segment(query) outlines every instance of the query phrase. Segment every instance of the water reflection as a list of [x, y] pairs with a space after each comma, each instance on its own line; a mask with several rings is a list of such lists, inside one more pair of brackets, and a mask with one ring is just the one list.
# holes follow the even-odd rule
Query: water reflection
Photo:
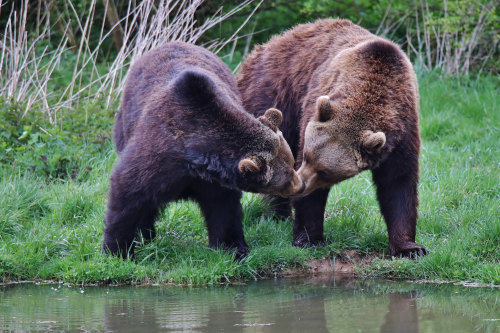
[[389, 293], [389, 303], [387, 312], [385, 316], [385, 320], [380, 330], [382, 333], [397, 332], [415, 333], [419, 332], [417, 308], [416, 296], [418, 292], [416, 291], [409, 291], [411, 292], [395, 293]]
[[123, 299], [112, 302], [105, 302], [103, 305], [103, 322], [106, 332], [135, 332], [139, 331], [141, 326], [147, 325], [149, 331], [160, 331], [161, 328], [156, 319], [157, 317], [156, 311], [154, 306], [154, 302], [135, 302], [127, 299]]
[[136, 287], [85, 288], [84, 293], [78, 288], [27, 285], [0, 289], [0, 330], [15, 331], [41, 330], [48, 331], [72, 331], [76, 330], [118, 332], [173, 332], [177, 331], [200, 332], [226, 331], [233, 332], [424, 332], [442, 332], [499, 331], [500, 296], [498, 289], [470, 288], [451, 286], [422, 285], [388, 281], [356, 280], [343, 276], [318, 276], [310, 279], [292, 279], [261, 281], [243, 286], [234, 286], [214, 288]]

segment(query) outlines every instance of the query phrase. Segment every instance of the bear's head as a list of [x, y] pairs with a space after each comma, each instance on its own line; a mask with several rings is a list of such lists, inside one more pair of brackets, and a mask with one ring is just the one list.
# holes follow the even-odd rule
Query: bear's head
[[373, 128], [364, 128], [364, 126], [358, 126], [355, 120], [349, 118], [349, 113], [341, 109], [342, 105], [334, 100], [330, 100], [330, 96], [322, 96], [317, 99], [315, 114], [306, 127], [304, 136], [303, 157], [302, 163], [298, 173], [306, 184], [306, 188], [302, 194], [306, 195], [319, 188], [328, 188], [337, 183], [354, 176], [364, 170], [374, 168], [378, 163], [383, 153], [386, 141], [385, 133]]
[[294, 169], [294, 158], [289, 146], [282, 134], [278, 129], [282, 121], [282, 114], [278, 109], [271, 108], [266, 111], [264, 115], [257, 119], [265, 126], [265, 140], [270, 144], [272, 148], [253, 153], [240, 160], [238, 164], [238, 170], [244, 179], [246, 184], [244, 189], [248, 191], [278, 195], [287, 197], [300, 194], [305, 188], [305, 184]]
[[[236, 86], [236, 82], [228, 84], [224, 79], [205, 71], [183, 70], [173, 84], [181, 105], [185, 106], [185, 112], [189, 112], [189, 124], [192, 128], [191, 132], [196, 133], [191, 146], [191, 162], [196, 159], [199, 166], [195, 169], [203, 178], [210, 179], [207, 170], [215, 170], [219, 175], [219, 181], [230, 187], [234, 186], [243, 191], [280, 195], [284, 197], [296, 195], [304, 189], [305, 185], [294, 168], [295, 161], [289, 146], [279, 129], [282, 121], [282, 114], [279, 110], [272, 108], [266, 111], [264, 115], [256, 119], [244, 110]], [[231, 164], [231, 173], [224, 169]], [[226, 80], [234, 79], [231, 74]], [[207, 148], [207, 141], [212, 143]], [[186, 143], [189, 138], [183, 138]], [[221, 144], [214, 146], [213, 142]], [[199, 136], [204, 137], [202, 141]]]

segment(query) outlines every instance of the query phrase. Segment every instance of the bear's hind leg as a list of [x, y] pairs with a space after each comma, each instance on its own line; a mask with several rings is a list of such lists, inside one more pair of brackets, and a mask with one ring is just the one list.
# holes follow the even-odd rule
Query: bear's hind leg
[[265, 199], [269, 204], [269, 208], [272, 213], [272, 218], [276, 221], [284, 220], [292, 218], [291, 203], [289, 198], [284, 198], [279, 196], [265, 195]]
[[145, 242], [148, 243], [152, 241], [156, 236], [156, 232], [154, 224], [158, 212], [158, 208], [152, 207], [148, 209], [144, 209], [144, 212], [140, 218], [138, 226], [138, 231], [141, 235]]
[[179, 177], [175, 177], [175, 173], [162, 170], [155, 165], [151, 165], [150, 169], [135, 167], [141, 163], [136, 160], [134, 154], [129, 154], [121, 157], [112, 174], [104, 231], [104, 239], [102, 245], [104, 252], [118, 255], [124, 258], [133, 253], [134, 239], [138, 230], [147, 241], [155, 237], [154, 222], [159, 206], [175, 198], [177, 193], [183, 188], [175, 185], [180, 184]]
[[377, 195], [382, 215], [383, 215], [387, 226], [389, 238], [389, 248], [391, 256], [402, 256], [410, 258], [415, 258], [427, 254], [427, 250], [415, 242], [417, 218], [418, 195], [417, 191], [418, 175], [418, 154], [415, 160], [407, 156], [395, 158], [397, 155], [393, 153], [392, 158], [386, 161], [379, 167], [373, 170], [373, 179], [377, 188]]
[[[102, 247], [105, 253], [109, 253], [115, 255], [125, 258], [133, 255], [134, 239], [140, 223], [144, 216], [151, 216], [147, 205], [142, 202], [135, 202], [134, 204], [122, 205], [116, 205], [108, 204], [108, 209], [106, 215], [106, 224], [104, 230], [104, 237]], [[143, 235], [147, 238], [147, 233], [143, 232]]]
[[224, 248], [236, 249], [236, 260], [244, 258], [248, 253], [248, 246], [245, 241], [243, 233], [242, 221], [241, 192], [237, 190], [228, 189], [216, 184], [205, 182], [197, 182], [192, 188], [193, 193], [192, 196], [199, 204], [202, 212], [205, 218], [209, 239], [209, 246], [213, 248], [223, 247]]

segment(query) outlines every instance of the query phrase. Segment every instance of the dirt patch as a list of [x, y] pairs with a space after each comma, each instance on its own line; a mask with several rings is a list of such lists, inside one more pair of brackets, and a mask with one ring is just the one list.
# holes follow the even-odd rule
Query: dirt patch
[[280, 275], [291, 276], [310, 274], [335, 273], [348, 274], [354, 274], [356, 269], [356, 268], [369, 266], [374, 258], [380, 257], [380, 254], [376, 252], [366, 253], [354, 250], [342, 252], [342, 253], [335, 257], [329, 257], [321, 259], [314, 259], [308, 262], [304, 265], [295, 269], [283, 271]]

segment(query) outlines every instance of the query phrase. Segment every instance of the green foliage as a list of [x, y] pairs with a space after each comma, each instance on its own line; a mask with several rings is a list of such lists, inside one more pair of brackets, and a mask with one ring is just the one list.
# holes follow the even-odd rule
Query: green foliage
[[[391, 9], [391, 13], [396, 14], [404, 13], [412, 6], [403, 1], [393, 1], [385, 0], [378, 2], [360, 0], [356, 1], [333, 2], [325, 0], [291, 1], [275, 0], [265, 0], [255, 14], [248, 25], [244, 29], [244, 34], [255, 32], [252, 42], [257, 43], [265, 43], [272, 35], [280, 33], [289, 28], [295, 25], [312, 21], [322, 18], [334, 18], [338, 17], [348, 19], [369, 29], [375, 29], [379, 26], [389, 5]], [[246, 11], [235, 17], [223, 22], [218, 29], [208, 33], [208, 37], [222, 37], [227, 36], [239, 26], [255, 7], [258, 2], [256, 2], [246, 10]], [[211, 3], [215, 2], [226, 7], [234, 7], [239, 2], [233, 1], [207, 1]], [[212, 9], [217, 7], [212, 3]]]
[[[263, 0], [259, 8], [239, 34], [239, 39], [235, 45], [229, 45], [221, 54], [232, 54], [224, 59], [234, 69], [254, 45], [266, 42], [270, 37], [298, 24], [309, 22], [322, 18], [344, 18], [398, 42], [414, 60], [426, 63], [430, 61], [429, 68], [447, 68], [447, 73], [468, 72], [469, 68], [474, 71], [486, 70], [494, 73], [498, 72], [499, 64], [498, 49], [500, 22], [494, 0], [454, 0], [445, 2], [440, 0], [383, 0], [379, 1], [357, 0], [336, 1], [322, 0]], [[72, 52], [76, 52], [81, 41], [83, 25], [87, 17], [92, 16], [92, 26], [110, 28], [105, 16], [105, 6], [98, 0], [91, 9], [91, 0], [73, 1], [73, 9], [67, 0], [55, 0], [48, 2], [42, 2], [42, 13], [49, 13], [51, 30], [49, 38], [37, 42], [37, 49], [47, 46], [52, 49], [56, 49], [63, 35], [68, 37]], [[256, 1], [241, 12], [217, 25], [202, 38], [201, 44], [207, 43], [215, 39], [227, 39], [244, 22], [260, 1]], [[226, 12], [240, 4], [240, 1], [205, 0], [196, 11], [196, 25], [200, 25], [217, 12], [220, 7]], [[36, 33], [41, 31], [40, 21], [37, 15], [39, 2], [29, 2], [28, 11], [28, 30], [31, 38], [37, 38]], [[99, 59], [113, 60], [116, 54], [110, 34], [99, 48]], [[107, 30], [93, 29], [88, 37], [90, 49], [94, 50]], [[124, 18], [129, 7], [129, 2], [114, 1], [119, 17]], [[21, 9], [21, 2], [7, 0], [2, 3], [6, 13], [13, 8], [18, 11]], [[4, 31], [8, 15], [4, 15], [0, 20], [0, 32]], [[414, 50], [407, 43], [410, 36]], [[71, 75], [73, 71], [67, 71], [66, 75]]]
[[[224, 50], [225, 54], [234, 54], [234, 59], [225, 59], [229, 66], [233, 68], [237, 66], [240, 58], [250, 51], [253, 44], [261, 44], [267, 42], [273, 35], [278, 34], [298, 24], [314, 21], [323, 18], [341, 18], [348, 19], [377, 34], [391, 39], [400, 44], [414, 62], [419, 62], [427, 71], [440, 68], [445, 70], [447, 74], [466, 73], [470, 70], [476, 72], [485, 70], [494, 73], [498, 73], [499, 63], [499, 34], [500, 22], [493, 0], [461, 0], [444, 2], [440, 0], [410, 1], [397, 0], [367, 1], [363, 0], [349, 1], [308, 0], [300, 1], [264, 0], [260, 7], [239, 36], [244, 36], [234, 45], [229, 46]], [[221, 23], [218, 28], [207, 33], [207, 39], [228, 37], [243, 22], [257, 4], [257, 1], [244, 12]], [[233, 7], [239, 2], [233, 1], [209, 1], [209, 3], [222, 3], [227, 7]]]
[[0, 100], [0, 170], [14, 170], [18, 167], [23, 173], [47, 177], [51, 179], [62, 179], [70, 177], [74, 179], [83, 180], [88, 178], [92, 171], [91, 161], [109, 153], [111, 146], [110, 134], [109, 129], [112, 123], [112, 115], [108, 112], [103, 112], [99, 104], [86, 105], [86, 109], [78, 109], [66, 115], [72, 121], [66, 121], [59, 127], [55, 127], [47, 121], [46, 116], [35, 110], [24, 115], [17, 108], [15, 104], [10, 106]]
[[[39, 48], [49, 43], [51, 47], [55, 49], [60, 40], [65, 36], [68, 38], [68, 45], [75, 53], [81, 39], [85, 20], [89, 15], [93, 15], [92, 25], [97, 26], [102, 26], [105, 22], [105, 9], [102, 1], [95, 1], [95, 11], [90, 11], [92, 0], [81, 0], [68, 2], [67, 0], [53, 0], [51, 1], [28, 1], [28, 6], [27, 17], [28, 25], [27, 30], [31, 38], [39, 37], [36, 34], [43, 30], [46, 23], [44, 20], [46, 14], [49, 20], [50, 32], [50, 40], [43, 40], [36, 46]], [[0, 32], [3, 32], [10, 12], [12, 11], [20, 13], [24, 6], [24, 1], [12, 0], [4, 0], [2, 3], [2, 11], [3, 15], [0, 19]], [[100, 39], [100, 32], [95, 29], [89, 39], [90, 46], [94, 49]], [[112, 51], [112, 41], [110, 37], [103, 41], [104, 47], [100, 50], [105, 50]], [[127, 2], [123, 2], [118, 8], [125, 14]], [[39, 18], [38, 14], [38, 7], [39, 3], [41, 14]]]

